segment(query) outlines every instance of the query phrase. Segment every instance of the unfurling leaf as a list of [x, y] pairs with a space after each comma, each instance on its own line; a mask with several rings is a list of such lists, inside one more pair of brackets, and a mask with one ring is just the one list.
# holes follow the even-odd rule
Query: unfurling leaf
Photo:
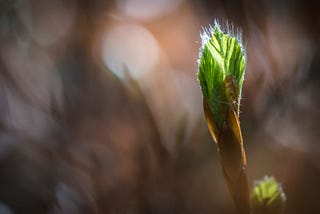
[[220, 160], [224, 177], [236, 207], [237, 213], [242, 214], [250, 214], [250, 203], [249, 190], [246, 173], [246, 160], [239, 120], [239, 110], [241, 94], [245, 68], [246, 64], [245, 53], [241, 43], [240, 35], [234, 36], [229, 30], [225, 33], [221, 30], [219, 25], [215, 22], [215, 26], [204, 30], [202, 34], [202, 47], [200, 51], [198, 78], [203, 94], [203, 104], [206, 121], [213, 140], [218, 145], [220, 156]]
[[[209, 29], [205, 29], [201, 35], [202, 41], [202, 47], [200, 51], [199, 68], [198, 77], [203, 94], [213, 115], [213, 118], [217, 126], [220, 126], [224, 118], [223, 112], [226, 104], [236, 104], [235, 110], [239, 115], [239, 106], [246, 62], [245, 53], [241, 41], [241, 36], [238, 32], [238, 35], [234, 36], [229, 32], [226, 33], [222, 32], [219, 25], [215, 23], [214, 27], [209, 26]], [[222, 99], [225, 94], [227, 99]], [[228, 91], [221, 91], [226, 89]]]
[[284, 206], [286, 199], [285, 195], [280, 184], [272, 177], [266, 177], [261, 181], [257, 182], [255, 186], [253, 187], [251, 195], [251, 199], [252, 213], [255, 214], [281, 214], [283, 211]]

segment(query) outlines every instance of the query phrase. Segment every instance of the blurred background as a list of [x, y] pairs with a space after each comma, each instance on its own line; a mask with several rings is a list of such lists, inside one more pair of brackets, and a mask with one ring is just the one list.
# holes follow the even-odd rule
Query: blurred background
[[196, 78], [199, 50], [201, 43], [199, 34], [203, 26], [215, 23], [213, 19], [219, 19], [222, 23], [227, 20], [242, 29], [247, 53], [247, 64], [240, 118], [247, 156], [249, 181], [250, 185], [267, 175], [272, 175], [281, 183], [287, 196], [285, 213], [320, 213], [320, 150], [318, 124], [320, 117], [319, 83], [320, 79], [320, 19], [318, 2], [310, 0], [250, 1], [164, 0], [0, 0], [0, 214], [46, 213], [53, 214], [121, 213], [125, 214], [148, 213], [234, 213], [234, 207], [223, 179], [216, 145], [212, 142], [204, 120], [202, 108], [202, 95]]

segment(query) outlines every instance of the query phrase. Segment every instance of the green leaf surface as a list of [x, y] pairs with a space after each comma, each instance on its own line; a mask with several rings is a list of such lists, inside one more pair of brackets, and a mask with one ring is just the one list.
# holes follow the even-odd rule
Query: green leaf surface
[[251, 197], [252, 213], [255, 214], [280, 214], [282, 213], [286, 198], [281, 186], [276, 181], [273, 177], [265, 177], [263, 180], [256, 183], [252, 190]]
[[[222, 87], [224, 81], [227, 76], [232, 76], [235, 81], [238, 93], [236, 98], [231, 99], [239, 105], [246, 64], [245, 52], [242, 46], [239, 34], [235, 36], [231, 33], [224, 33], [220, 28], [219, 24], [215, 23], [214, 27], [210, 27], [204, 30], [201, 36], [202, 38], [202, 47], [200, 51], [198, 78], [203, 94], [208, 103], [213, 115], [214, 119], [217, 124], [220, 124], [222, 120], [221, 109], [226, 101], [221, 99]], [[239, 113], [239, 107], [235, 110]]]

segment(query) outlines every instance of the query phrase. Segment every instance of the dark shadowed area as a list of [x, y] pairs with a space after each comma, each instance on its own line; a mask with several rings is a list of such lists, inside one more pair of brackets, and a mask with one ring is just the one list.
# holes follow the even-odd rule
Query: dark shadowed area
[[227, 20], [242, 29], [247, 51], [247, 64], [240, 118], [247, 155], [249, 186], [266, 175], [272, 175], [281, 183], [287, 196], [285, 214], [306, 213], [320, 213], [320, 133], [318, 129], [320, 117], [320, 19], [318, 2], [310, 0], [251, 1], [169, 0], [0, 0], [0, 214], [87, 214], [91, 213], [130, 214], [146, 213], [161, 214], [235, 213], [234, 206], [223, 178], [216, 146], [211, 139], [203, 117], [202, 96], [196, 75], [197, 71], [201, 28], [219, 19], [222, 23]]

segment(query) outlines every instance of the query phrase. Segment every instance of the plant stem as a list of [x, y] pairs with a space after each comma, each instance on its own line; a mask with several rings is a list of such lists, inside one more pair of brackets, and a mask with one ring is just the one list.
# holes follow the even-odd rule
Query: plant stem
[[238, 214], [250, 214], [250, 193], [247, 180], [246, 169], [246, 159], [245, 152], [243, 147], [242, 136], [239, 123], [238, 117], [237, 115], [231, 106], [227, 107], [226, 114], [226, 120], [218, 129], [214, 122], [212, 114], [209, 108], [208, 104], [204, 98], [203, 105], [206, 119], [210, 133], [215, 143], [217, 143], [220, 155], [220, 162], [222, 167], [224, 178], [227, 184], [230, 193], [232, 197], [235, 204], [236, 210]]

